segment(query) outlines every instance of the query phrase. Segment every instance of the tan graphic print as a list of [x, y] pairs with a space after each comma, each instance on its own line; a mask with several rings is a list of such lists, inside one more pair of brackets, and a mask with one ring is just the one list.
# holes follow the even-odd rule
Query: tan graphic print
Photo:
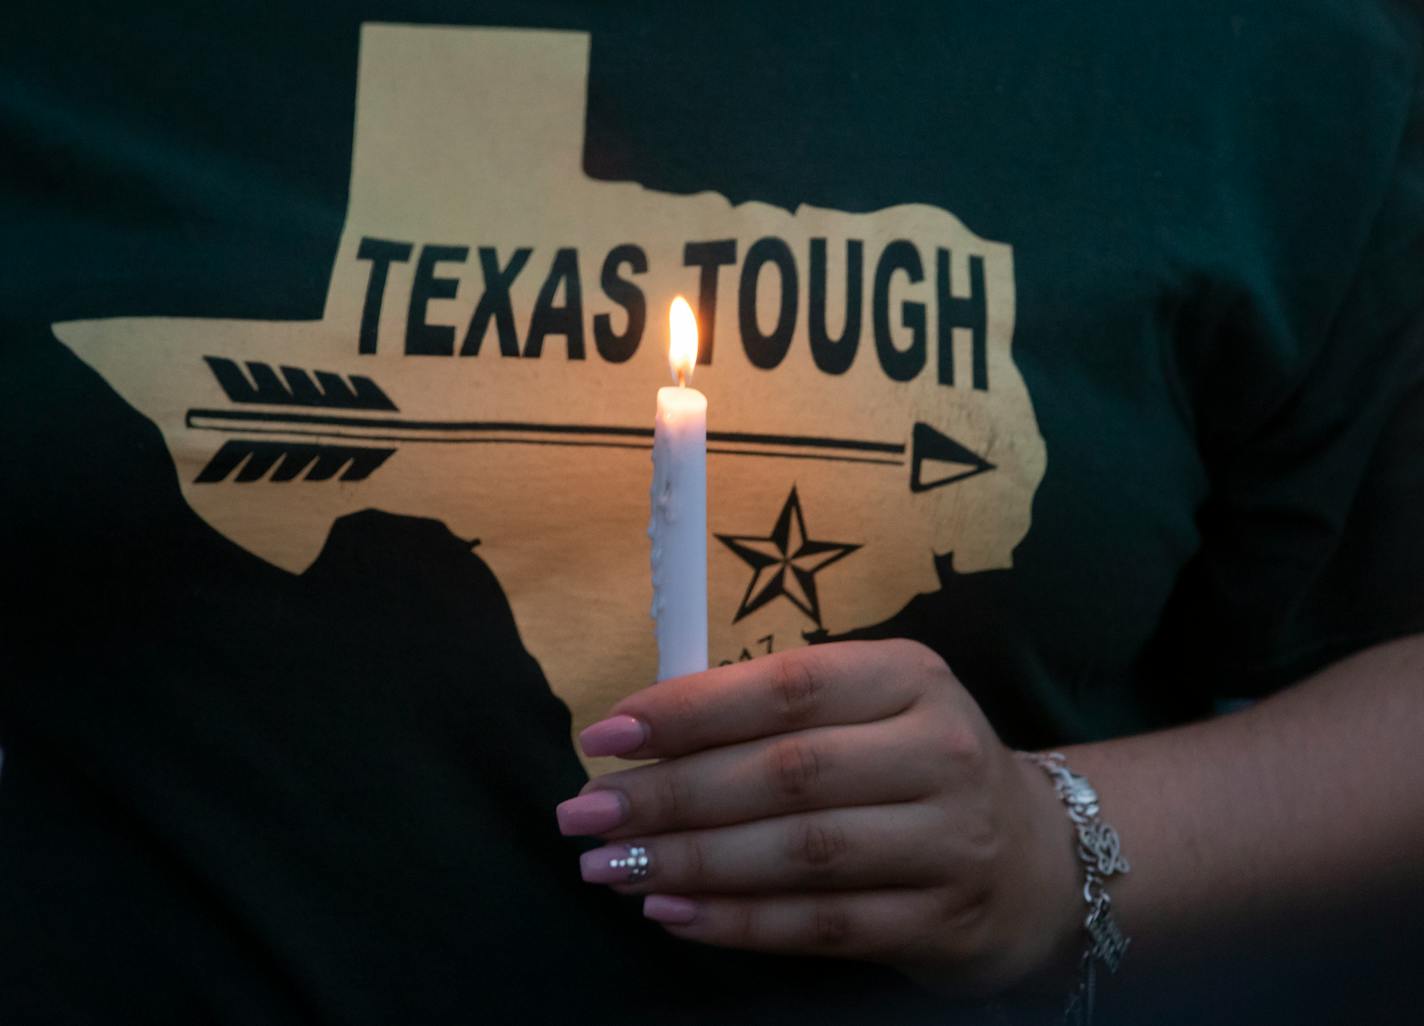
[[1011, 246], [979, 238], [943, 209], [910, 203], [866, 214], [729, 202], [714, 192], [682, 197], [588, 178], [581, 170], [589, 39], [578, 33], [367, 25], [362, 36], [349, 208], [322, 319], [309, 322], [124, 317], [55, 325], [56, 335], [164, 432], [187, 502], [210, 524], [258, 556], [296, 574], [312, 564], [337, 517], [368, 508], [442, 520], [456, 536], [475, 539], [509, 597], [523, 638], [581, 728], [656, 672], [646, 529], [655, 389], [667, 381], [666, 312], [680, 292], [699, 308], [705, 355], [694, 382], [709, 398], [710, 639], [713, 662], [801, 644], [815, 631], [839, 632], [887, 619], [918, 593], [938, 589], [933, 556], [953, 551], [958, 572], [1008, 567], [1030, 524], [1031, 501], [1045, 469], [1045, 451], [1027, 391], [1011, 357], [1016, 297]]

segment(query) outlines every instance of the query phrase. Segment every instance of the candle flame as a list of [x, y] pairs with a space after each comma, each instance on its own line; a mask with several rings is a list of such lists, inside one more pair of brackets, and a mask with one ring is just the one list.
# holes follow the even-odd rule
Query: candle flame
[[691, 379], [697, 358], [698, 348], [698, 327], [695, 315], [686, 299], [679, 295], [673, 301], [670, 309], [669, 364], [673, 376], [679, 385], [684, 385]]

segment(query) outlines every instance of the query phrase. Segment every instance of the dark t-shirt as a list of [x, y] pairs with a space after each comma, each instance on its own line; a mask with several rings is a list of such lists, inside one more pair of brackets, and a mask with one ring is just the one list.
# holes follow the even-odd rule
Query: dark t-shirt
[[118, 17], [34, 5], [8, 16], [0, 63], [4, 483], [13, 595], [0, 709], [0, 1022], [939, 1022], [951, 1012], [886, 971], [691, 949], [641, 921], [636, 905], [578, 881], [575, 842], [558, 837], [551, 810], [586, 778], [569, 732], [651, 678], [646, 566], [647, 454], [667, 300], [681, 290], [698, 306], [706, 352], [696, 380], [710, 398], [710, 627], [715, 662], [837, 637], [914, 636], [942, 652], [1009, 744], [1032, 747], [1141, 731], [1207, 714], [1217, 699], [1264, 694], [1358, 648], [1424, 628], [1424, 152], [1419, 15], [1403, 2], [925, 5], [870, 12], [836, 6], [385, 4], [361, 12], [312, 3], [277, 12], [227, 4]]

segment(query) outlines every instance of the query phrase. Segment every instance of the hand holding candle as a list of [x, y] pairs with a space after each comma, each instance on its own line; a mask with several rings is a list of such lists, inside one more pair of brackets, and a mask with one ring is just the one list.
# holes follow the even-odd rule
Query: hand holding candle
[[887, 640], [830, 643], [785, 651], [706, 671], [686, 681], [656, 683], [616, 703], [609, 718], [585, 730], [579, 739], [586, 754], [632, 758], [643, 764], [597, 777], [557, 811], [566, 834], [599, 835], [606, 844], [580, 856], [582, 878], [646, 897], [643, 913], [683, 939], [758, 951], [868, 959], [897, 965], [935, 987], [987, 992], [1071, 966], [1082, 951], [1083, 893], [1059, 798], [1044, 772], [1014, 755], [997, 737], [979, 707], [938, 655], [913, 641]]
[[[1058, 965], [1076, 937], [1080, 904], [1071, 860], [1061, 858], [1063, 834], [1057, 799], [1035, 767], [1026, 767], [996, 737], [981, 711], [938, 656], [912, 641], [862, 642], [791, 651], [707, 671], [706, 398], [687, 386], [696, 361], [696, 322], [688, 303], [678, 296], [671, 312], [670, 366], [678, 384], [658, 391], [650, 527], [659, 680], [693, 674], [694, 682], [654, 685], [625, 699], [579, 737], [586, 756], [661, 760], [596, 778], [557, 810], [564, 834], [602, 835], [609, 843], [580, 856], [583, 879], [646, 895], [644, 914], [685, 939], [767, 952], [847, 956], [898, 964], [934, 985], [998, 988]], [[989, 924], [967, 932], [965, 922]]]
[[677, 385], [658, 389], [653, 452], [652, 506], [650, 524], [653, 606], [659, 655], [658, 680], [708, 669], [707, 614], [706, 485], [706, 396], [687, 386], [695, 367], [698, 341], [696, 319], [685, 298], [676, 297], [670, 311], [669, 365]]

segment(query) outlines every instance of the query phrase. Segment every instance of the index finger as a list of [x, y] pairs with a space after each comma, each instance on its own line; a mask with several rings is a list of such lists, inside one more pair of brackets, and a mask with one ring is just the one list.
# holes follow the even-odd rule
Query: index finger
[[872, 722], [899, 714], [911, 706], [924, 692], [927, 682], [950, 673], [941, 659], [929, 649], [912, 641], [839, 642], [791, 650], [659, 682], [618, 702], [607, 719], [586, 729], [579, 737], [586, 755], [622, 755], [631, 758], [666, 758], [813, 727]]

